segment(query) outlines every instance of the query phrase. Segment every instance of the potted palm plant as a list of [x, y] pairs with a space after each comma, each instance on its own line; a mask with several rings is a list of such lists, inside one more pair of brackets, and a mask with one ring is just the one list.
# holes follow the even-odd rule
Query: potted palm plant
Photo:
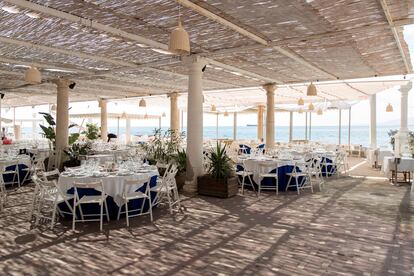
[[210, 163], [208, 169], [208, 173], [202, 176], [198, 177], [198, 194], [203, 195], [212, 196], [224, 198], [232, 197], [238, 193], [238, 184], [237, 177], [234, 175], [233, 162], [226, 152], [226, 145], [222, 145], [221, 143], [217, 143], [216, 147], [213, 148], [208, 154], [208, 158]]
[[185, 182], [186, 176], [186, 168], [187, 158], [186, 151], [183, 149], [178, 149], [176, 154], [174, 157], [175, 162], [177, 166], [178, 171], [175, 178], [178, 190], [182, 190], [183, 187]]

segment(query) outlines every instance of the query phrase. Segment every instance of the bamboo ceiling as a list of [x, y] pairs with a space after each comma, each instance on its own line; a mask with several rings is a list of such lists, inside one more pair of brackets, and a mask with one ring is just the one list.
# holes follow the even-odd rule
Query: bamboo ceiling
[[[168, 44], [170, 32], [176, 27], [178, 18], [178, 2], [181, 3], [181, 20], [191, 39], [192, 54], [206, 58], [209, 65], [204, 75], [203, 90], [232, 89], [246, 87], [257, 87], [268, 82], [274, 82], [281, 85], [307, 82], [407, 74], [412, 71], [408, 48], [402, 33], [403, 26], [414, 23], [414, 0], [250, 0], [154, 0], [150, 1], [138, 0], [51, 0], [47, 1], [3, 0], [0, 4], [0, 88], [6, 95], [3, 103], [10, 106], [30, 105], [55, 102], [56, 87], [47, 82], [58, 77], [66, 77], [78, 83], [70, 96], [71, 101], [95, 100], [100, 97], [120, 98], [169, 93], [173, 91], [186, 92], [188, 76], [187, 65], [178, 57], [158, 52]], [[28, 65], [34, 65], [41, 69], [44, 83], [36, 86], [27, 86], [22, 78]], [[347, 98], [346, 91], [337, 91], [336, 97]], [[280, 94], [280, 98], [293, 99], [291, 95]], [[10, 7], [17, 9], [18, 13], [10, 12]]]

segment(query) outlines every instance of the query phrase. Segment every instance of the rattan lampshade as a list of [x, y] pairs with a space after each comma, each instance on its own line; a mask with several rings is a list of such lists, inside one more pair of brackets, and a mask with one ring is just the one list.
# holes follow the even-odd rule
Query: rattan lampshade
[[317, 91], [316, 86], [312, 83], [308, 86], [307, 91], [307, 96], [317, 96]]
[[211, 112], [216, 112], [216, 107], [217, 106], [213, 105], [211, 107]]
[[304, 104], [304, 102], [303, 98], [300, 98], [298, 101], [298, 105], [301, 106], [305, 105]]
[[389, 103], [386, 107], [386, 112], [393, 112], [393, 106]]
[[323, 113], [322, 109], [318, 109], [317, 114], [318, 115], [323, 115]]
[[40, 84], [41, 82], [41, 74], [39, 70], [35, 67], [31, 67], [27, 69], [25, 73], [25, 81], [31, 84]]
[[141, 99], [139, 103], [139, 107], [146, 107], [146, 101], [143, 99]]
[[311, 102], [308, 107], [309, 110], [312, 111], [314, 110], [314, 106]]
[[190, 54], [190, 42], [188, 33], [185, 30], [182, 26], [181, 21], [179, 21], [177, 26], [172, 32], [170, 36], [169, 47], [169, 51], [175, 54], [182, 55], [186, 55]]
[[226, 117], [230, 115], [229, 114], [226, 110], [224, 113], [225, 118]]

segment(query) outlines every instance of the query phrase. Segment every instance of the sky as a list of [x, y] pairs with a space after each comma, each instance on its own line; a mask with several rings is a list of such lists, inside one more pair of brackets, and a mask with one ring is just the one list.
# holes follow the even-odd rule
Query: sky
[[[377, 125], [391, 125], [398, 126], [400, 118], [400, 94], [397, 88], [383, 92], [377, 93]], [[162, 118], [162, 127], [169, 127], [169, 106], [152, 108], [149, 105], [145, 108], [138, 107], [138, 101], [130, 102], [121, 101], [116, 103], [112, 102], [108, 102], [108, 112], [123, 113], [121, 112], [131, 113], [160, 115], [165, 111], [166, 117]], [[367, 99], [356, 104], [352, 108], [352, 125], [369, 125], [369, 103]], [[314, 114], [312, 117], [312, 125], [317, 126], [338, 126], [339, 118], [338, 110], [326, 111], [323, 115], [318, 115]], [[44, 105], [33, 108], [31, 107], [16, 108], [16, 119], [24, 119], [41, 118], [38, 112], [48, 112], [48, 106]], [[100, 110], [97, 102], [85, 102], [83, 103], [71, 103], [71, 113], [85, 113], [86, 108], [91, 113], [99, 113]], [[414, 65], [414, 25], [405, 26], [404, 35], [405, 39], [409, 47], [412, 63]], [[255, 114], [238, 114], [238, 126], [244, 126], [247, 124], [257, 124], [257, 117]], [[409, 125], [414, 125], [414, 90], [409, 93], [408, 111]], [[279, 112], [275, 114], [275, 124], [281, 126], [289, 126], [289, 113]], [[131, 126], [158, 126], [158, 120], [140, 120], [131, 122]], [[220, 126], [233, 126], [233, 117], [231, 113], [227, 118], [220, 114], [219, 121]], [[204, 126], [216, 126], [216, 115], [204, 114]], [[294, 125], [301, 126], [305, 124], [305, 114], [294, 113]], [[13, 109], [2, 108], [2, 117], [13, 119]], [[342, 125], [348, 125], [348, 111], [342, 111]], [[390, 113], [385, 112], [385, 108], [389, 102], [393, 107], [394, 111]], [[108, 120], [109, 127], [118, 125], [116, 120]], [[31, 126], [33, 123], [24, 123], [23, 126]], [[408, 75], [407, 79], [413, 78], [414, 82], [414, 75]], [[74, 120], [78, 124], [82, 123], [82, 120]], [[99, 123], [98, 119], [92, 122]], [[186, 126], [186, 118], [183, 125]], [[121, 126], [126, 122], [120, 122]]]

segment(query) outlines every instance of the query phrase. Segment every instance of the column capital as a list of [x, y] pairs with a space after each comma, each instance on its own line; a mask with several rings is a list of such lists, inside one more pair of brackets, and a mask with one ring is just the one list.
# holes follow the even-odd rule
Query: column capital
[[172, 92], [168, 94], [168, 97], [172, 99], [177, 99], [179, 97], [179, 93], [177, 92]]
[[72, 81], [68, 79], [63, 78], [60, 78], [52, 80], [52, 83], [56, 84], [58, 88], [67, 87], [73, 82], [74, 81]]
[[412, 88], [412, 83], [410, 80], [406, 85], [402, 85], [399, 90], [401, 93], [405, 93], [409, 94], [408, 93]]
[[264, 90], [265, 89], [267, 93], [274, 93], [274, 91], [275, 91], [277, 87], [275, 83], [268, 83], [266, 84], [265, 84], [262, 86]]

